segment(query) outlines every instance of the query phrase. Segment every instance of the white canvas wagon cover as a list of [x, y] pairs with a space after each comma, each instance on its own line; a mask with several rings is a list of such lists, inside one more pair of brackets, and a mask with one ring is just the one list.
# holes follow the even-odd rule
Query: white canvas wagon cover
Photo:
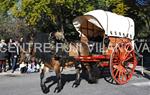
[[[84, 14], [83, 16], [80, 16], [76, 18], [73, 20], [73, 24], [76, 29], [80, 34], [84, 35], [81, 30], [81, 26], [87, 27], [88, 30], [89, 25], [87, 25], [87, 22], [91, 23], [96, 26], [102, 30], [104, 30], [105, 34], [109, 36], [122, 37], [126, 37], [132, 40], [133, 39], [135, 34], [134, 31], [135, 33], [134, 26], [134, 22], [131, 18], [122, 16], [121, 15], [117, 15], [117, 14], [106, 11], [100, 10], [95, 10]], [[91, 30], [90, 32], [92, 32]]]

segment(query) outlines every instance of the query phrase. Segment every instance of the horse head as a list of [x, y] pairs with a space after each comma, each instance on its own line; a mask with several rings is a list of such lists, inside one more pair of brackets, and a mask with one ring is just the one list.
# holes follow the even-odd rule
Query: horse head
[[[52, 55], [62, 55], [63, 54], [65, 49], [68, 47], [68, 43], [64, 36], [64, 33], [62, 32], [56, 31], [58, 32], [51, 32], [49, 35], [49, 39], [48, 39], [50, 44], [51, 52]], [[59, 48], [59, 52], [57, 51], [58, 47], [58, 44], [61, 44], [62, 46], [62, 48]]]

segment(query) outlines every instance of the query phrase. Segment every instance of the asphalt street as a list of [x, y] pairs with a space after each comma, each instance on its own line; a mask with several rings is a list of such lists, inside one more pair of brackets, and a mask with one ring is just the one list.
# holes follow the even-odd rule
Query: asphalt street
[[[51, 85], [50, 90], [51, 91], [46, 94], [49, 95], [150, 95], [150, 78], [149, 76], [150, 74], [145, 75], [145, 77], [142, 76], [137, 74], [133, 76], [132, 80], [127, 83], [128, 84], [122, 85], [118, 85], [112, 84], [107, 81], [102, 77], [98, 79], [98, 83], [94, 84], [89, 84], [84, 77], [83, 79], [82, 77], [81, 83], [77, 88], [73, 88], [72, 85], [75, 79], [75, 71], [73, 70], [64, 71], [62, 76], [64, 81], [63, 83], [64, 85], [62, 90], [58, 93], [54, 93], [54, 92], [56, 85], [54, 82], [51, 86], [52, 81], [47, 83], [47, 86]], [[12, 74], [8, 72], [9, 73], [1, 74], [0, 75], [0, 95], [45, 95], [42, 91], [40, 87], [40, 80], [39, 73], [21, 74], [18, 72], [14, 72], [16, 73]], [[46, 74], [46, 79], [49, 80], [55, 80], [54, 72], [51, 72]]]

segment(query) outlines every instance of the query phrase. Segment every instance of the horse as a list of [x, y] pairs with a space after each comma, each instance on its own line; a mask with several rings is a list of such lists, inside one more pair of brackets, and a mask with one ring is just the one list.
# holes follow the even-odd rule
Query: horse
[[[62, 37], [57, 37], [59, 38], [60, 43], [61, 42], [60, 40], [62, 40], [63, 43], [67, 43], [68, 48], [69, 46], [68, 54], [66, 57], [65, 54], [57, 54], [60, 56], [57, 56], [56, 51], [51, 54], [52, 55], [50, 61], [46, 63], [45, 61], [44, 65], [41, 68], [40, 77], [41, 83], [40, 81], [42, 91], [45, 93], [48, 93], [49, 92], [49, 88], [46, 87], [44, 79], [46, 70], [46, 68], [53, 69], [56, 75], [57, 81], [57, 86], [55, 90], [57, 90], [57, 92], [59, 92], [63, 89], [62, 88], [61, 73], [63, 69], [61, 71], [61, 66], [62, 68], [67, 67], [72, 65], [73, 66], [74, 64], [76, 71], [76, 78], [74, 83], [73, 84], [74, 87], [77, 87], [80, 83], [80, 72], [82, 68], [81, 66], [80, 68], [80, 65], [85, 67], [87, 69], [88, 73], [88, 75], [89, 81], [93, 82], [96, 80], [92, 77], [91, 68], [91, 67], [89, 63], [81, 63], [76, 60], [75, 57], [82, 56], [84, 56], [89, 55], [89, 51], [88, 47], [86, 43], [83, 42], [85, 41], [77, 42], [67, 42], [63, 39], [60, 38]], [[50, 40], [50, 41], [54, 42], [55, 39], [54, 39], [56, 35], [55, 34], [53, 38], [53, 35]], [[64, 59], [68, 59], [65, 62], [64, 61], [63, 63]], [[64, 52], [63, 50], [60, 52]], [[58, 35], [60, 36], [60, 34]], [[63, 36], [62, 38], [64, 38]], [[57, 38], [56, 40], [58, 40]]]

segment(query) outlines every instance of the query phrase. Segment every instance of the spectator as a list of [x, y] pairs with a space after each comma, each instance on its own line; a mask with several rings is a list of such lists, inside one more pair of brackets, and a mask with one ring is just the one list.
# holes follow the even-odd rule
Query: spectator
[[35, 72], [36, 72], [36, 62], [34, 57], [31, 58], [31, 62], [32, 63], [28, 64], [28, 68], [27, 72], [32, 72], [30, 73]]
[[6, 65], [7, 51], [7, 46], [5, 42], [6, 41], [2, 39], [0, 43], [0, 71], [1, 73], [4, 69], [4, 72], [6, 72]]
[[28, 68], [27, 66], [28, 65], [24, 63], [26, 62], [22, 62], [19, 67], [21, 73], [26, 73]]
[[12, 41], [14, 42], [10, 45], [9, 49], [10, 48], [11, 55], [12, 63], [12, 73], [14, 73], [15, 69], [16, 71], [18, 59], [20, 53], [20, 49], [18, 41], [16, 40], [17, 41]]
[[[8, 49], [8, 71], [9, 70], [13, 69], [12, 68], [12, 64], [11, 55], [11, 51], [10, 53]], [[8, 48], [9, 48], [12, 43], [12, 39], [8, 39], [7, 44]]]

